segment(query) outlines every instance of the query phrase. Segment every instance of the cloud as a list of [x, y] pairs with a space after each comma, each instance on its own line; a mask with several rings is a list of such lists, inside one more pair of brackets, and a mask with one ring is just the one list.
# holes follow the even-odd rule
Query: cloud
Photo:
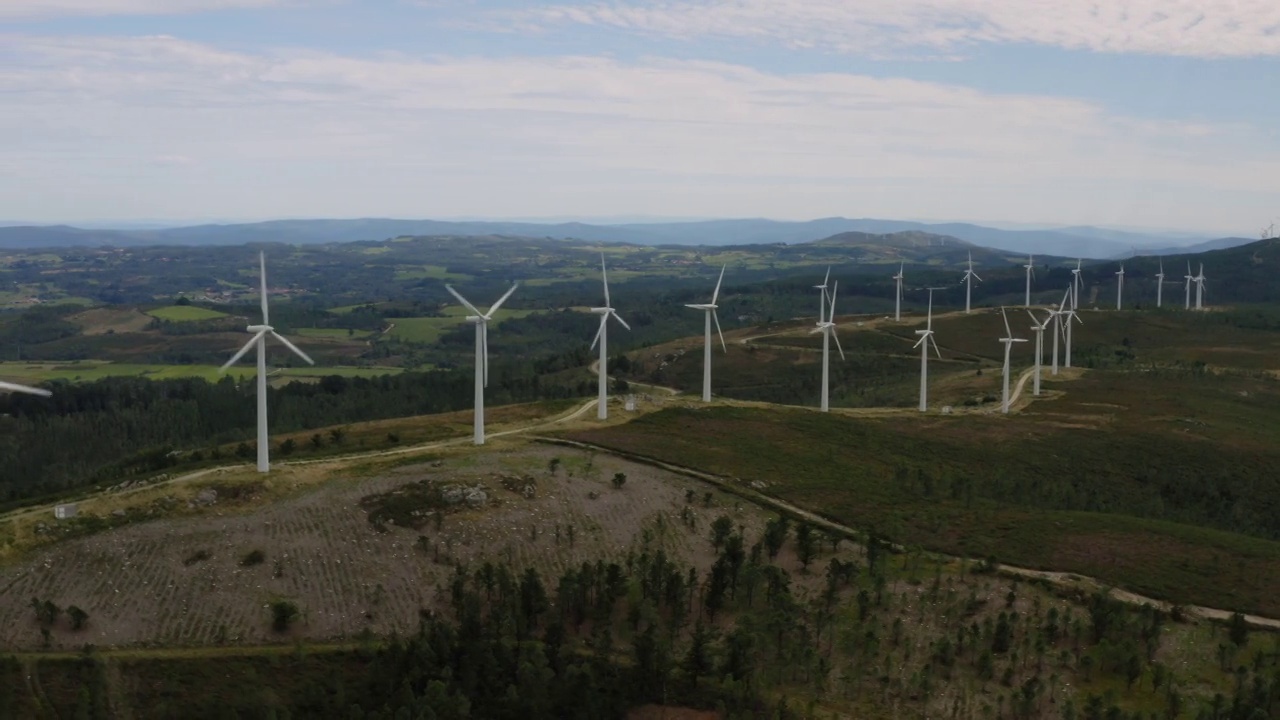
[[70, 16], [146, 15], [169, 15], [228, 9], [253, 8], [281, 4], [283, 0], [3, 0], [0, 4], [0, 21], [43, 19]]
[[657, 214], [810, 216], [833, 215], [984, 217], [1036, 221], [1157, 223], [1186, 222], [1219, 227], [1230, 216], [1273, 215], [1280, 147], [1259, 128], [1122, 117], [1087, 102], [1042, 95], [1000, 95], [934, 83], [833, 73], [776, 74], [731, 64], [650, 59], [630, 63], [602, 57], [508, 58], [379, 56], [362, 58], [300, 51], [247, 54], [162, 36], [126, 38], [37, 38], [0, 36], [0, 86], [8, 90], [0, 115], [0, 155], [27, 170], [22, 180], [0, 178], [0, 216], [78, 212], [82, 216], [489, 215]]
[[1106, 53], [1132, 53], [1210, 58], [1280, 56], [1280, 3], [1269, 0], [643, 0], [552, 5], [494, 18], [523, 30], [572, 25], [613, 28], [685, 39], [705, 37], [740, 38], [789, 46], [875, 56], [896, 56], [924, 51], [946, 56], [984, 44], [1033, 44]]

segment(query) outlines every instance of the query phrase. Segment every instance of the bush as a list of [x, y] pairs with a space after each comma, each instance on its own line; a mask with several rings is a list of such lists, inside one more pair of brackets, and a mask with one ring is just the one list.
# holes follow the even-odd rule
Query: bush
[[271, 604], [272, 618], [272, 629], [278, 633], [282, 633], [286, 632], [299, 615], [299, 610], [295, 603], [288, 601], [276, 601]]
[[201, 549], [190, 555], [183, 560], [183, 564], [186, 566], [192, 565], [198, 562], [201, 562], [210, 558], [210, 554], [207, 550]]
[[613, 475], [612, 482], [614, 489], [621, 489], [625, 484], [627, 480], [626, 474], [622, 472], [618, 472]]
[[240, 565], [246, 567], [262, 564], [265, 559], [264, 553], [260, 550], [255, 549], [244, 556], [240, 561]]

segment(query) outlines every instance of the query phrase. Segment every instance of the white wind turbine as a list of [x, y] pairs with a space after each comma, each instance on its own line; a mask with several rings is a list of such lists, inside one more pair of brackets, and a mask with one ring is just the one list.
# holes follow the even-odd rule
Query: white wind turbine
[[47, 397], [53, 395], [49, 390], [41, 389], [18, 384], [0, 381], [0, 391], [17, 392], [28, 394], [32, 394]]
[[1155, 275], [1158, 281], [1157, 290], [1157, 308], [1162, 307], [1162, 290], [1164, 279], [1162, 257], [1159, 261], [1159, 272]]
[[932, 296], [935, 288], [928, 288], [929, 295], [927, 321], [926, 328], [922, 330], [916, 330], [915, 334], [922, 336], [913, 347], [921, 347], [921, 368], [919, 402], [918, 410], [924, 413], [927, 409], [927, 374], [928, 350], [931, 343], [940, 360], [941, 358], [940, 352], [933, 337], [934, 332], [931, 327]]
[[1031, 286], [1034, 275], [1034, 269], [1033, 256], [1029, 255], [1028, 258], [1028, 263], [1024, 267], [1026, 270], [1026, 282], [1025, 307], [1030, 307], [1031, 291]]
[[467, 321], [476, 325], [476, 353], [474, 403], [474, 444], [481, 445], [485, 442], [484, 421], [484, 391], [488, 383], [488, 362], [487, 327], [494, 314], [516, 289], [519, 283], [513, 283], [512, 287], [484, 313], [479, 310], [448, 284], [445, 285], [446, 290], [451, 294], [468, 310], [474, 314], [466, 317]]
[[980, 277], [973, 271], [973, 263], [970, 250], [968, 261], [968, 269], [964, 272], [963, 281], [966, 285], [966, 305], [965, 310], [966, 314], [970, 314], [971, 289], [973, 280], [982, 281]]
[[1056, 376], [1058, 373], [1059, 343], [1059, 337], [1065, 334], [1062, 318], [1066, 311], [1066, 306], [1071, 294], [1071, 289], [1068, 287], [1058, 309], [1049, 308], [1049, 312], [1054, 323], [1053, 338], [1053, 354], [1051, 368], [1051, 374]]
[[725, 270], [724, 265], [721, 272], [710, 303], [704, 304], [686, 304], [686, 307], [704, 311], [705, 317], [704, 369], [702, 401], [711, 402], [711, 359], [712, 355], [711, 330], [713, 320], [723, 348], [727, 354], [727, 350], [716, 314], [717, 307], [716, 302]]
[[1043, 350], [1043, 333], [1055, 316], [1051, 309], [1043, 322], [1038, 321], [1033, 313], [1029, 309], [1028, 312], [1033, 322], [1031, 329], [1036, 333], [1035, 355], [1034, 362], [1034, 378], [1033, 395], [1038, 397], [1041, 393], [1040, 389], [1041, 383], [1041, 370]]
[[1186, 297], [1185, 302], [1185, 309], [1190, 310], [1191, 308], [1191, 285], [1195, 277], [1191, 273], [1190, 261], [1187, 262], [1187, 274], [1183, 277], [1186, 281], [1185, 292]]
[[219, 372], [223, 373], [242, 358], [250, 349], [257, 347], [257, 470], [261, 473], [269, 472], [269, 447], [267, 406], [266, 339], [269, 334], [309, 364], [314, 365], [314, 361], [284, 337], [275, 332], [269, 324], [267, 288], [265, 273], [265, 254], [260, 252], [260, 297], [262, 316], [262, 324], [248, 326], [247, 331], [255, 334], [230, 360], [221, 367]]
[[821, 332], [823, 337], [822, 382], [820, 410], [826, 413], [829, 409], [829, 350], [830, 342], [833, 338], [843, 362], [844, 355], [837, 336], [835, 335], [834, 306], [838, 285], [838, 281], [833, 284], [830, 300], [825, 311], [829, 312], [829, 316], [821, 320], [810, 334]]
[[609, 318], [612, 317], [625, 328], [630, 330], [629, 326], [621, 318], [611, 306], [607, 280], [607, 274], [603, 253], [601, 253], [602, 277], [605, 303], [603, 307], [595, 307], [590, 309], [592, 313], [600, 314], [601, 319], [598, 331], [592, 344], [592, 348], [599, 344], [597, 417], [602, 420], [607, 419], [607, 327]]
[[1120, 263], [1120, 270], [1115, 273], [1116, 274], [1118, 283], [1117, 288], [1117, 297], [1116, 310], [1122, 310], [1122, 297], [1125, 273], [1123, 263]]
[[1083, 324], [1075, 308], [1065, 308], [1060, 314], [1064, 317], [1063, 322], [1065, 326], [1065, 335], [1064, 366], [1070, 369], [1071, 365], [1072, 339], [1072, 320], [1078, 323]]
[[823, 282], [819, 285], [812, 286], [815, 289], [820, 289], [820, 304], [819, 323], [823, 322], [826, 316], [825, 301], [826, 301], [828, 284], [830, 276], [830, 266], [828, 266]]
[[893, 279], [896, 283], [895, 306], [895, 322], [900, 322], [900, 310], [903, 293], [904, 264], [900, 263], [900, 269], [897, 275], [893, 275]]
[[1195, 308], [1198, 310], [1203, 310], [1202, 301], [1204, 286], [1204, 281], [1207, 279], [1204, 274], [1203, 267], [1203, 262], [1199, 266], [1199, 272], [1193, 279], [1196, 284], [1196, 303]]
[[1006, 329], [1006, 337], [999, 339], [1005, 346], [1004, 351], [1002, 405], [1002, 413], [1006, 414], [1009, 412], [1010, 358], [1012, 344], [1016, 342], [1026, 342], [1026, 339], [1018, 338], [1014, 338], [1011, 331], [1004, 308], [1000, 308]]

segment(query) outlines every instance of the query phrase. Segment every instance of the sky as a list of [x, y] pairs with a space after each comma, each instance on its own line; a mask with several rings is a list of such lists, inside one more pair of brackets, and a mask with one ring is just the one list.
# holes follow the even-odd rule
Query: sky
[[286, 217], [523, 218], [550, 217], [765, 217], [796, 220], [832, 216], [1159, 228], [1252, 236], [1280, 216], [1280, 7], [1274, 0], [242, 0], [0, 0], [0, 220], [35, 222], [249, 220]]

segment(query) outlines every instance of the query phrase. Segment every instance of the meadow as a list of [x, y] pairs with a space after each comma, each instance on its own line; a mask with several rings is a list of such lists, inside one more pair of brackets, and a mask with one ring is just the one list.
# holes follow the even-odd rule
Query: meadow
[[[388, 320], [392, 326], [388, 334], [400, 340], [418, 343], [436, 343], [444, 332], [464, 324], [466, 316], [470, 313], [465, 307], [452, 305], [442, 308], [440, 317], [399, 317]], [[501, 308], [494, 315], [492, 330], [508, 319], [526, 317], [534, 311]], [[488, 308], [487, 303], [477, 307]]]
[[[142, 377], [154, 379], [199, 378], [213, 383], [226, 376], [242, 379], [256, 376], [256, 368], [253, 364], [242, 363], [227, 369], [225, 373], [220, 373], [220, 365], [168, 365], [86, 360], [66, 362], [0, 362], [0, 378], [8, 378], [16, 382], [35, 383], [47, 381], [91, 382], [108, 377]], [[368, 378], [403, 372], [403, 367], [325, 367], [304, 365], [300, 367], [282, 367], [269, 369], [269, 377], [273, 384], [296, 380], [312, 380], [331, 375]]]
[[227, 317], [227, 313], [217, 311], [193, 305], [174, 305], [170, 306], [157, 308], [147, 311], [148, 315], [165, 321], [178, 322], [209, 320]]

